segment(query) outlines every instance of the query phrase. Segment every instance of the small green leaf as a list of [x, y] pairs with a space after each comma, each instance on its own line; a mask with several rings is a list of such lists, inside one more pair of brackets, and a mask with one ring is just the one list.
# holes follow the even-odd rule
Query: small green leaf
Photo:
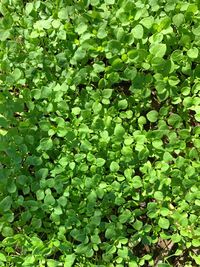
[[118, 249], [118, 256], [124, 258], [122, 259], [127, 259], [128, 255], [128, 248], [126, 247], [121, 248], [123, 249]]
[[142, 39], [143, 37], [144, 31], [142, 25], [139, 24], [137, 25], [133, 28], [131, 32], [134, 38], [138, 39]]
[[121, 70], [123, 66], [124, 63], [123, 62], [120, 58], [116, 58], [112, 63], [113, 64], [111, 64], [114, 70]]
[[156, 191], [154, 194], [154, 198], [157, 200], [162, 201], [163, 199], [163, 195], [162, 191]]
[[40, 144], [38, 148], [39, 149], [46, 151], [51, 149], [53, 146], [53, 141], [49, 138], [43, 138], [40, 142]]
[[149, 16], [149, 17], [144, 18], [140, 21], [140, 25], [141, 23], [145, 28], [150, 29], [152, 27], [154, 20], [153, 16]]
[[104, 39], [107, 35], [107, 32], [105, 26], [103, 26], [99, 28], [97, 33], [97, 37], [100, 39]]
[[189, 57], [193, 59], [197, 58], [199, 53], [199, 52], [198, 48], [194, 47], [190, 49], [187, 51], [188, 58]]
[[168, 216], [170, 212], [168, 208], [162, 207], [160, 210], [160, 214], [165, 217], [166, 216]]
[[101, 243], [101, 240], [99, 236], [97, 235], [92, 235], [91, 238], [92, 243], [97, 244]]
[[116, 233], [114, 228], [112, 227], [110, 227], [106, 229], [105, 236], [107, 239], [112, 239], [115, 235]]
[[181, 13], [174, 15], [172, 21], [173, 19], [173, 23], [178, 27], [180, 27], [180, 26], [184, 21], [184, 15]]
[[198, 255], [196, 255], [198, 256], [194, 255], [192, 256], [195, 261], [197, 265], [200, 265], [200, 256]]
[[112, 95], [113, 89], [104, 89], [102, 92], [103, 99], [104, 98], [109, 99]]
[[81, 23], [75, 28], [75, 32], [76, 32], [80, 35], [84, 33], [87, 29], [88, 28], [87, 24], [86, 24], [82, 22], [83, 23]]
[[110, 165], [110, 168], [111, 172], [117, 172], [119, 169], [119, 164], [117, 162], [113, 161]]
[[60, 20], [53, 20], [52, 23], [53, 28], [58, 29], [59, 28], [61, 24]]
[[58, 18], [62, 19], [63, 20], [67, 20], [68, 18], [68, 9], [67, 8], [63, 8], [59, 10], [61, 11], [58, 12]]
[[10, 36], [10, 31], [8, 30], [3, 30], [5, 29], [1, 30], [0, 31], [0, 41], [4, 41], [7, 40]]
[[165, 54], [167, 49], [166, 44], [156, 43], [158, 44], [154, 43], [156, 44], [152, 44], [150, 47], [150, 50], [149, 50], [151, 54], [155, 56], [156, 57], [162, 58]]
[[[58, 39], [62, 40], [66, 40], [66, 31], [64, 30], [59, 30], [57, 35]], [[78, 52], [77, 54], [77, 59], [78, 57]]]
[[161, 142], [163, 141], [159, 139], [157, 140], [153, 140], [152, 142], [152, 146], [157, 149], [162, 149], [163, 142]]
[[42, 190], [38, 190], [36, 193], [37, 200], [41, 200], [44, 199], [44, 191]]
[[2, 231], [2, 235], [5, 237], [10, 237], [14, 235], [14, 232], [12, 228], [7, 226], [5, 226]]
[[12, 202], [12, 200], [11, 196], [7, 196], [1, 200], [0, 205], [0, 212], [2, 213], [7, 211], [10, 210]]
[[142, 186], [142, 178], [141, 180], [140, 176], [134, 176], [132, 182], [132, 184], [135, 189], [141, 188]]
[[2, 253], [0, 253], [0, 261], [2, 261], [6, 262], [6, 256]]
[[16, 68], [15, 68], [12, 74], [13, 79], [16, 81], [18, 81], [22, 75], [22, 73], [20, 69]]
[[81, 111], [80, 107], [75, 107], [73, 108], [72, 109], [72, 114], [76, 115], [75, 116], [80, 114], [81, 112]]
[[195, 247], [199, 248], [200, 246], [200, 240], [198, 239], [193, 239], [192, 241], [192, 245]]
[[168, 119], [168, 124], [175, 127], [175, 128], [179, 128], [180, 124], [181, 126], [182, 118], [177, 114], [171, 114], [169, 118]]
[[160, 219], [159, 217], [158, 224], [162, 229], [168, 229], [170, 225], [170, 223], [168, 219], [164, 218], [161, 217]]
[[153, 110], [147, 113], [147, 119], [151, 122], [156, 122], [158, 118], [158, 112], [155, 110]]
[[137, 69], [134, 67], [127, 67], [124, 71], [125, 78], [130, 80], [134, 80], [135, 76], [136, 78], [137, 73]]
[[51, 194], [47, 194], [44, 199], [44, 203], [48, 205], [54, 205], [55, 203], [55, 199]]
[[122, 224], [127, 222], [130, 218], [131, 217], [131, 213], [130, 210], [126, 209], [128, 210], [125, 210], [119, 217], [120, 224], [121, 222]]
[[26, 14], [29, 15], [32, 11], [34, 7], [33, 3], [26, 3], [25, 10]]
[[143, 225], [143, 223], [141, 221], [137, 220], [133, 223], [133, 228], [137, 230], [138, 231], [142, 229]]
[[126, 109], [128, 107], [128, 103], [126, 99], [125, 99], [118, 101], [118, 105], [119, 109], [125, 110], [123, 109]]
[[96, 160], [96, 164], [98, 167], [102, 167], [105, 163], [106, 162], [105, 159], [101, 158], [97, 158]]
[[114, 135], [119, 138], [122, 138], [124, 136], [125, 132], [125, 130], [122, 125], [118, 124], [115, 126], [114, 133]]

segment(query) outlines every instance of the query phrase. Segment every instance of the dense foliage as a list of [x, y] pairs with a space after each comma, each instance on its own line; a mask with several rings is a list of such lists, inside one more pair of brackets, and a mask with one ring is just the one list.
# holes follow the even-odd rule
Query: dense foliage
[[1, 0], [0, 5], [0, 188], [0, 266], [50, 266], [78, 267], [101, 266], [133, 267], [140, 266], [200, 266], [200, 261], [200, 193], [200, 123], [200, 53], [200, 1], [168, 0], [51, 0], [43, 1]]

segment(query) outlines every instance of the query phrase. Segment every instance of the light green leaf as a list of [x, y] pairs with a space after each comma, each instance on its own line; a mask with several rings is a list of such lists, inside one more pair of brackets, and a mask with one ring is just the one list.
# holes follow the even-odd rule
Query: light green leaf
[[117, 172], [119, 169], [119, 164], [117, 162], [113, 161], [112, 163], [111, 161], [110, 168], [111, 172]]
[[153, 16], [149, 16], [149, 17], [144, 18], [140, 21], [140, 25], [141, 23], [145, 28], [150, 29], [152, 27], [154, 20]]
[[136, 220], [133, 224], [133, 228], [137, 230], [137, 231], [141, 230], [141, 229], [143, 225], [142, 221]]
[[58, 29], [59, 28], [61, 24], [60, 20], [56, 19], [57, 20], [53, 20], [52, 23], [53, 28]]
[[147, 119], [151, 122], [156, 122], [158, 118], [158, 112], [155, 110], [153, 110], [147, 113]]
[[193, 58], [191, 59], [196, 58], [197, 58], [199, 53], [199, 52], [198, 48], [194, 47], [190, 49], [187, 51], [187, 53], [188, 57]]
[[116, 233], [114, 228], [112, 227], [110, 227], [106, 229], [105, 236], [107, 239], [112, 239], [115, 235]]
[[158, 224], [162, 229], [168, 229], [170, 225], [170, 223], [168, 219], [164, 218], [161, 217], [160, 219], [159, 217]]
[[19, 68], [15, 68], [12, 74], [13, 79], [16, 81], [18, 81], [22, 75], [22, 73], [20, 69]]
[[48, 205], [54, 205], [55, 203], [55, 199], [51, 194], [47, 194], [44, 199], [44, 203]]
[[112, 95], [113, 89], [104, 89], [102, 92], [103, 99], [104, 98], [109, 99]]
[[142, 25], [139, 24], [137, 25], [133, 28], [131, 32], [134, 38], [138, 39], [142, 39], [143, 37], [144, 31]]
[[184, 21], [184, 15], [181, 13], [174, 15], [172, 21], [173, 19], [173, 23], [178, 27], [180, 27], [180, 26]]
[[45, 197], [44, 192], [43, 190], [38, 190], [36, 193], [37, 200], [41, 200], [44, 199], [44, 195]]
[[130, 218], [131, 217], [131, 213], [130, 210], [126, 209], [119, 217], [120, 224], [121, 222], [122, 224], [127, 222]]
[[6, 262], [6, 258], [4, 254], [2, 253], [0, 253], [0, 261], [2, 261]]
[[81, 23], [75, 28], [75, 32], [76, 32], [80, 35], [84, 33], [87, 29], [88, 28], [87, 24], [86, 24], [82, 22], [83, 23]]
[[128, 255], [128, 248], [126, 247], [121, 248], [123, 249], [118, 249], [118, 256], [124, 258], [122, 259], [127, 259]]
[[112, 66], [114, 70], [121, 70], [123, 66], [124, 63], [123, 62], [120, 58], [117, 58], [112, 62]]
[[8, 226], [5, 226], [2, 231], [2, 235], [5, 237], [10, 237], [14, 235], [14, 232], [12, 228]]
[[119, 138], [123, 137], [125, 132], [125, 130], [122, 125], [118, 124], [115, 126], [114, 133], [114, 135]]
[[38, 148], [40, 150], [44, 150], [45, 151], [50, 150], [53, 146], [53, 141], [49, 138], [43, 138], [40, 142], [40, 144]]
[[29, 15], [32, 11], [34, 7], [33, 3], [26, 3], [25, 10], [26, 14]]
[[152, 142], [152, 146], [157, 149], [162, 149], [163, 142], [161, 141], [163, 140], [158, 139], [157, 140], [153, 140]]
[[134, 176], [132, 182], [132, 186], [136, 189], [143, 187], [142, 186], [142, 181], [140, 177], [141, 176]]
[[7, 196], [1, 200], [0, 203], [0, 212], [2, 213], [7, 211], [10, 210], [12, 202], [12, 200], [11, 196]]
[[163, 199], [163, 195], [162, 191], [156, 191], [154, 194], [154, 198], [159, 201], [162, 201]]
[[104, 39], [107, 35], [107, 32], [105, 26], [103, 26], [99, 28], [97, 33], [97, 37], [100, 39]]
[[96, 164], [98, 167], [102, 167], [104, 165], [106, 161], [102, 158], [97, 158], [96, 160]]
[[0, 41], [4, 41], [8, 39], [10, 36], [10, 31], [8, 30], [0, 30]]
[[64, 258], [65, 261], [64, 266], [65, 267], [72, 267], [75, 260], [76, 256], [75, 254], [69, 254], [71, 255], [66, 255]]
[[130, 80], [134, 80], [135, 76], [136, 78], [137, 73], [137, 69], [134, 67], [128, 67], [124, 70], [124, 74], [126, 78]]
[[65, 30], [61, 30], [57, 32], [59, 33], [57, 35], [58, 39], [62, 40], [66, 40], [66, 31]]
[[73, 59], [76, 61], [79, 61], [83, 59], [86, 55], [86, 51], [81, 47], [80, 47], [75, 51]]
[[155, 57], [159, 57], [161, 58], [165, 55], [167, 48], [166, 44], [156, 43], [157, 44], [153, 44], [151, 45], [149, 50], [151, 54], [155, 56]]
[[77, 115], [79, 115], [81, 111], [80, 107], [75, 107], [73, 108], [72, 109], [72, 114]]
[[168, 119], [167, 122], [168, 120], [168, 124], [176, 128], [177, 128], [181, 125], [182, 119], [178, 114], [171, 114]]
[[58, 18], [59, 18], [63, 20], [68, 20], [68, 12], [67, 8], [62, 8], [58, 13]]
[[119, 109], [125, 110], [128, 106], [128, 103], [126, 99], [125, 99], [118, 101], [118, 105]]

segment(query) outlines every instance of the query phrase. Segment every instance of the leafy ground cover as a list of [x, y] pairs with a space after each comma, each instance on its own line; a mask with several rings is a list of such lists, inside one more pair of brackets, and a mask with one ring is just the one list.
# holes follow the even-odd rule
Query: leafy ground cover
[[199, 53], [200, 39], [200, 1], [165, 0], [81, 0], [77, 1], [65, 0], [30, 1], [14, 0], [1, 0], [0, 7], [0, 266], [50, 266], [78, 267], [101, 266], [115, 267], [157, 266], [161, 267], [174, 266], [200, 266], [200, 260], [200, 193], [200, 154], [200, 97], [200, 57]]

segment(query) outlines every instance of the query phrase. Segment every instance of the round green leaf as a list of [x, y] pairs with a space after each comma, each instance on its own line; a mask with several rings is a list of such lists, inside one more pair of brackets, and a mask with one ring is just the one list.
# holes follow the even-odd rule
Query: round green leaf
[[172, 21], [173, 19], [173, 23], [178, 27], [184, 22], [184, 15], [181, 13], [174, 15]]
[[118, 101], [118, 105], [119, 109], [125, 110], [123, 109], [126, 109], [128, 107], [128, 103], [126, 99], [125, 99]]
[[105, 163], [106, 162], [105, 159], [101, 158], [97, 158], [96, 160], [96, 164], [98, 167], [102, 167]]
[[141, 176], [134, 176], [133, 179], [132, 184], [135, 189], [141, 188], [142, 186], [142, 181], [140, 177]]
[[158, 44], [154, 43], [156, 44], [152, 44], [150, 47], [150, 50], [149, 50], [151, 54], [155, 56], [156, 57], [162, 58], [165, 54], [167, 49], [167, 48], [166, 44], [156, 43]]
[[147, 113], [147, 119], [151, 122], [156, 122], [158, 118], [158, 112], [155, 110], [153, 110]]
[[168, 229], [170, 225], [170, 223], [168, 219], [164, 218], [161, 217], [160, 219], [159, 217], [158, 224], [162, 229]]
[[111, 172], [117, 172], [119, 169], [119, 164], [117, 162], [113, 161], [112, 163], [111, 161], [110, 168]]
[[188, 58], [189, 57], [193, 59], [197, 58], [199, 53], [199, 52], [198, 48], [194, 47], [190, 49], [187, 51]]
[[138, 39], [142, 39], [143, 37], [144, 31], [142, 25], [139, 24], [137, 25], [133, 28], [131, 32], [134, 38]]
[[125, 130], [122, 125], [118, 124], [115, 126], [114, 133], [115, 136], [120, 138], [124, 136], [125, 132]]

